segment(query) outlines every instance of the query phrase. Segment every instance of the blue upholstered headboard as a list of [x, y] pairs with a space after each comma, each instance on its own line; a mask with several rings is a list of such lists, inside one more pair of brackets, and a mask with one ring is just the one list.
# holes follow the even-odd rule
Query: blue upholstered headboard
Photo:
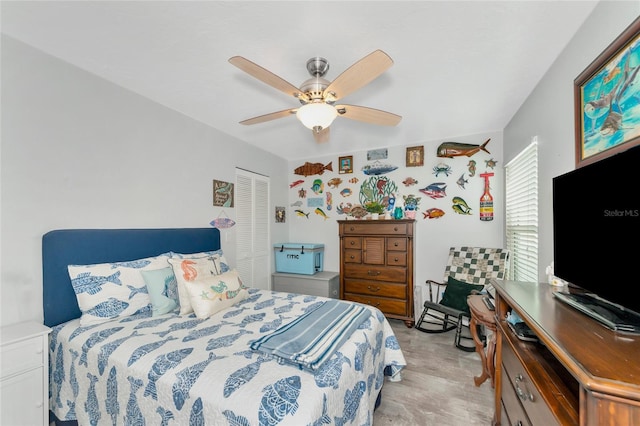
[[43, 304], [45, 325], [52, 326], [77, 318], [81, 315], [68, 273], [67, 266], [71, 264], [90, 264], [125, 261], [154, 256], [171, 251], [182, 253], [192, 253], [220, 249], [220, 234], [217, 228], [168, 228], [166, 229], [70, 229], [50, 231], [43, 236], [42, 244], [43, 266]]

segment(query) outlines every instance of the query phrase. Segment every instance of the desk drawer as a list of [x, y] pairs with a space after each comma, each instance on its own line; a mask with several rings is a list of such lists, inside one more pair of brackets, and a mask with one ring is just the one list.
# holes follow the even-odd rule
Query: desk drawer
[[[505, 344], [502, 345], [502, 362], [506, 376], [503, 380], [508, 380], [509, 384], [513, 389], [513, 393], [521, 404], [531, 424], [538, 425], [557, 425], [559, 424], [549, 408], [546, 404], [520, 361], [515, 354], [509, 343], [505, 340]], [[507, 411], [510, 419], [514, 422], [514, 418], [511, 412], [511, 405], [507, 405]]]
[[361, 249], [362, 247], [362, 239], [359, 237], [345, 237], [344, 240], [344, 249]]

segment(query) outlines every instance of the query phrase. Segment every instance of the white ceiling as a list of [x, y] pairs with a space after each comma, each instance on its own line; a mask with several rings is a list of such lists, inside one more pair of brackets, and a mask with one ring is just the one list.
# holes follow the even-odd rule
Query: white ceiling
[[[503, 129], [593, 9], [598, 1], [279, 1], [129, 1], [13, 2], [1, 1], [2, 32], [6, 34], [242, 140], [289, 159], [296, 159], [452, 138]], [[301, 105], [297, 100], [255, 79], [228, 63], [230, 56], [241, 55], [297, 86], [309, 77], [305, 61], [317, 55], [329, 60], [330, 68], [325, 78], [331, 81], [352, 64], [376, 49], [382, 49], [395, 61], [393, 66], [370, 84], [344, 98], [341, 102], [385, 110], [404, 117], [397, 127], [383, 127], [338, 117], [331, 127], [331, 141], [316, 145], [310, 132], [292, 116], [252, 126], [239, 125], [240, 120]]]

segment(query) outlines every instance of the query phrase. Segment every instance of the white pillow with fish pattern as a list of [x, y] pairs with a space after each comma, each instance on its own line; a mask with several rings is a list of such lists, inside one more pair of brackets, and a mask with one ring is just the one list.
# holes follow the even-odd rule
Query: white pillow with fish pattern
[[152, 307], [146, 284], [140, 271], [158, 269], [168, 266], [169, 252], [158, 256], [128, 261], [87, 265], [68, 265], [68, 270], [72, 285], [81, 311], [80, 324], [82, 326], [100, 323], [137, 314], [147, 314], [151, 317]]
[[223, 274], [212, 276], [201, 276], [196, 280], [185, 283], [192, 307], [198, 319], [205, 319], [247, 298], [248, 294], [248, 288], [243, 285], [240, 279], [237, 271], [234, 269]]

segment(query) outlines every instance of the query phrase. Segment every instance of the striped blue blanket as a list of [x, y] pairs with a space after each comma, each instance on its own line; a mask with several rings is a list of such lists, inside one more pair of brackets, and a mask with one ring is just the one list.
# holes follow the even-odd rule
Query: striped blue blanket
[[303, 315], [291, 322], [258, 339], [250, 341], [251, 349], [272, 355], [282, 363], [291, 363], [312, 371], [319, 369], [323, 362], [329, 359], [333, 354], [366, 319], [371, 315], [371, 311], [362, 305], [335, 300], [325, 302], [317, 308]]

